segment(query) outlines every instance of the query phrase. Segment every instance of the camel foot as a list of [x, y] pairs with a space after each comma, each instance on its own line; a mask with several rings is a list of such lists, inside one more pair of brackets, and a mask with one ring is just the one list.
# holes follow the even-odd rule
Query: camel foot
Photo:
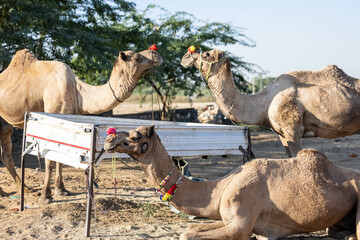
[[345, 237], [344, 239], [347, 240], [357, 240], [356, 234], [352, 234], [350, 235]]
[[0, 186], [0, 197], [5, 197], [9, 195], [4, 191], [3, 190]]
[[179, 239], [180, 240], [189, 240], [193, 238], [196, 234], [197, 233], [191, 233], [193, 234], [187, 233], [185, 233], [181, 235]]
[[51, 197], [47, 197], [43, 198], [45, 197], [40, 197], [38, 201], [39, 203], [44, 204], [49, 204], [53, 202], [55, 200]]
[[30, 193], [34, 192], [34, 189], [26, 186], [24, 188], [24, 192], [26, 193]]
[[327, 231], [328, 236], [338, 239], [347, 239], [349, 238], [351, 240], [351, 237], [356, 235], [351, 233], [353, 233], [353, 231], [349, 230], [344, 230], [340, 227], [336, 225], [335, 225], [328, 228]]
[[55, 189], [54, 193], [55, 195], [68, 196], [72, 195], [70, 191], [69, 191], [64, 188], [65, 189]]

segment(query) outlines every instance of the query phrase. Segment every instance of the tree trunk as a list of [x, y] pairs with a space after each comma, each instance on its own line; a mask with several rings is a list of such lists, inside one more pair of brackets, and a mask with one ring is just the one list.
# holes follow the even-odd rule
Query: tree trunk
[[150, 81], [150, 83], [152, 87], [155, 91], [159, 97], [160, 100], [162, 104], [161, 120], [163, 121], [167, 120], [167, 118], [169, 111], [169, 107], [167, 106], [167, 102], [169, 90], [166, 92], [165, 96], [161, 93], [160, 89], [153, 83], [155, 82]]

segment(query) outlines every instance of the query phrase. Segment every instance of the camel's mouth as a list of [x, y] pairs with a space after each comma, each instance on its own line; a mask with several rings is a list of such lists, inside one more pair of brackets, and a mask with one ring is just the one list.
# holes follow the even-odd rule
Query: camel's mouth
[[187, 68], [193, 65], [196, 60], [196, 57], [193, 57], [191, 53], [187, 52], [183, 57], [180, 64], [184, 67]]
[[153, 58], [152, 62], [153, 66], [160, 66], [163, 62], [163, 61], [160, 55], [158, 54], [156, 54]]
[[104, 150], [108, 153], [114, 153], [116, 148], [116, 147], [119, 145], [115, 146], [104, 147]]

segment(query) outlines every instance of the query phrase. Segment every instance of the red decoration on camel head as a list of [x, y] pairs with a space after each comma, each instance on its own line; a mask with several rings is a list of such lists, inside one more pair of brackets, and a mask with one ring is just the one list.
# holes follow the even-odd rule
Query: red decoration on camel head
[[157, 44], [153, 44], [153, 45], [149, 47], [149, 50], [152, 50], [157, 51], [158, 49], [156, 45]]
[[107, 135], [115, 135], [116, 133], [116, 129], [112, 127], [109, 127], [106, 132], [107, 132]]

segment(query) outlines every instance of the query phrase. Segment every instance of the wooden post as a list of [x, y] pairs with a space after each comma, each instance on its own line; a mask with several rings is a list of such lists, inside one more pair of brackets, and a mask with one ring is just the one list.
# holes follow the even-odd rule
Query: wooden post
[[90, 236], [91, 217], [92, 205], [92, 200], [94, 200], [93, 186], [94, 180], [94, 166], [95, 160], [96, 146], [96, 142], [97, 130], [95, 126], [95, 124], [92, 128], [91, 148], [90, 157], [90, 164], [88, 186], [87, 201], [86, 220], [86, 237]]
[[24, 152], [26, 148], [26, 129], [28, 116], [28, 112], [26, 112], [24, 117], [24, 121], [23, 138], [22, 146], [21, 159], [21, 190], [20, 194], [21, 198], [20, 205], [20, 211], [23, 211], [24, 209], [24, 190], [25, 182], [24, 184], [25, 174], [25, 154]]

